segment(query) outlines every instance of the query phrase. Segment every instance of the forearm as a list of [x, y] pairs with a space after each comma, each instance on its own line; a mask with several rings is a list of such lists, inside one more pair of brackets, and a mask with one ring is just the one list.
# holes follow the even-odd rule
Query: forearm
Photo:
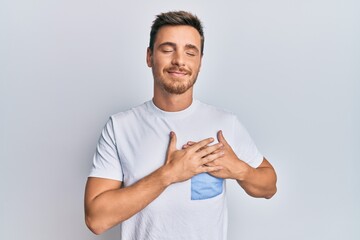
[[86, 222], [88, 226], [95, 234], [99, 234], [116, 225], [129, 218], [143, 209], [163, 192], [170, 183], [167, 171], [162, 167], [140, 180], [136, 183], [128, 187], [106, 191], [93, 198], [86, 203]]
[[199, 173], [215, 171], [221, 169], [221, 167], [212, 166], [204, 166], [208, 163], [222, 156], [218, 151], [221, 147], [220, 143], [204, 148], [204, 147], [214, 141], [212, 137], [202, 140], [185, 150], [176, 150], [176, 135], [172, 132], [165, 163], [162, 167], [130, 186], [121, 189], [121, 182], [113, 180], [97, 178], [89, 178], [86, 188], [85, 195], [85, 206], [86, 224], [95, 234], [99, 234], [129, 218], [140, 211], [160, 195], [170, 184], [187, 180]]
[[241, 177], [236, 180], [240, 185], [245, 191], [245, 192], [251, 196], [261, 198], [265, 198], [269, 199], [277, 192], [276, 183], [277, 179], [275, 171], [272, 166], [268, 163], [266, 159], [264, 159], [263, 166], [259, 166], [258, 168], [253, 168], [249, 166], [248, 170]]

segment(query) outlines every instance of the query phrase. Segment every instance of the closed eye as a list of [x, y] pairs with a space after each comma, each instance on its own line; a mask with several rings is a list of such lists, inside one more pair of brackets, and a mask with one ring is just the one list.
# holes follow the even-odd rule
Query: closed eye
[[187, 55], [193, 57], [193, 56], [197, 56], [199, 54], [199, 50], [195, 45], [191, 44], [186, 44], [185, 48], [186, 52]]

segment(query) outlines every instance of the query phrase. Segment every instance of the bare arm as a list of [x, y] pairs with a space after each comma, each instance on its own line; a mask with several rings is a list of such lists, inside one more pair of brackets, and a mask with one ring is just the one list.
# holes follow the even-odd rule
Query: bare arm
[[85, 208], [86, 224], [95, 234], [99, 234], [127, 219], [144, 208], [165, 190], [166, 187], [170, 184], [169, 179], [166, 175], [166, 172], [162, 167], [151, 174], [131, 186], [125, 188], [121, 188], [122, 182], [108, 179], [88, 177], [85, 193]]
[[263, 197], [269, 199], [275, 194], [277, 190], [276, 185], [277, 177], [274, 169], [270, 163], [264, 158], [262, 163], [256, 168], [252, 168], [250, 165], [246, 166], [244, 171], [237, 176], [237, 181], [240, 185], [250, 196], [257, 197]]
[[188, 149], [176, 150], [176, 137], [175, 133], [171, 133], [171, 137], [168, 149], [165, 165], [150, 174], [129, 187], [121, 188], [122, 182], [113, 180], [90, 177], [87, 182], [85, 193], [85, 220], [87, 225], [95, 234], [99, 234], [129, 218], [144, 208], [155, 199], [172, 183], [184, 181], [199, 173], [215, 171], [222, 169], [222, 166], [203, 166], [206, 164], [220, 157], [224, 154], [221, 150], [222, 144], [220, 143], [205, 148], [203, 147], [213, 142], [212, 138], [205, 139], [195, 144]]

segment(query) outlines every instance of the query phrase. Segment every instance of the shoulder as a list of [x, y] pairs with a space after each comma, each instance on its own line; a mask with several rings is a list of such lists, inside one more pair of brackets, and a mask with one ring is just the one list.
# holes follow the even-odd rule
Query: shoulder
[[110, 116], [110, 120], [114, 122], [124, 121], [129, 120], [131, 121], [133, 119], [139, 117], [137, 116], [145, 115], [148, 111], [147, 107], [148, 103], [149, 102], [144, 102], [144, 103], [126, 110], [119, 112], [116, 113]]

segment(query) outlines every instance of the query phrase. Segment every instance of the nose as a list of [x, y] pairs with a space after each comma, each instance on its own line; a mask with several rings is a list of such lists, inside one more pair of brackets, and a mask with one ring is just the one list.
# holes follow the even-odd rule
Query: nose
[[176, 52], [173, 56], [172, 62], [170, 62], [174, 65], [181, 66], [185, 66], [185, 63], [184, 59], [185, 61], [184, 57], [182, 53]]

